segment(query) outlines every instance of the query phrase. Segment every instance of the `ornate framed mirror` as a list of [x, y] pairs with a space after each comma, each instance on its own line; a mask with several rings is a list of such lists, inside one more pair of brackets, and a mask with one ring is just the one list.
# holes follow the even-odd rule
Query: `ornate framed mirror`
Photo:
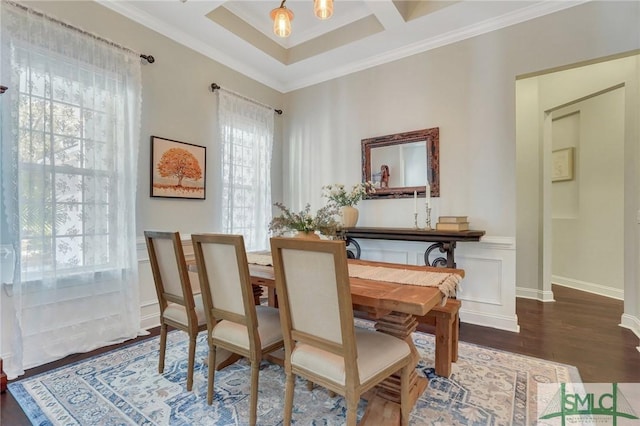
[[362, 157], [362, 182], [372, 181], [376, 191], [369, 193], [368, 198], [412, 198], [415, 190], [420, 197], [425, 197], [427, 180], [430, 186], [431, 197], [439, 197], [439, 127], [364, 139], [361, 141]]

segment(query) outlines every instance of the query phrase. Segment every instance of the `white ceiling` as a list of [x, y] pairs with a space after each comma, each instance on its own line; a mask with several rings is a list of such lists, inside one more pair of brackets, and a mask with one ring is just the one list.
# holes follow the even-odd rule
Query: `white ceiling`
[[577, 5], [586, 0], [510, 0], [494, 1], [472, 0], [450, 1], [412, 0], [334, 0], [334, 16], [324, 22], [314, 17], [312, 0], [288, 0], [285, 5], [295, 14], [290, 38], [282, 39], [273, 34], [269, 11], [279, 6], [281, 0], [232, 0], [224, 1], [202, 0], [96, 0], [101, 4], [131, 19], [281, 92], [287, 92], [478, 35]]

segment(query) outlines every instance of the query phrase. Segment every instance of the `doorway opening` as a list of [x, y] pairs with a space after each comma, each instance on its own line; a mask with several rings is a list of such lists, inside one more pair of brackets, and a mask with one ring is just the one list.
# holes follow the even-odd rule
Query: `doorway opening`
[[637, 104], [640, 56], [636, 54], [528, 77], [516, 80], [517, 188], [517, 296], [553, 302], [552, 282], [565, 286], [620, 299], [629, 297], [629, 308], [636, 298], [634, 265], [628, 259], [636, 259], [635, 233], [623, 231], [634, 227], [637, 197], [634, 188], [637, 174], [635, 161], [637, 149], [638, 131], [632, 123], [638, 112]]

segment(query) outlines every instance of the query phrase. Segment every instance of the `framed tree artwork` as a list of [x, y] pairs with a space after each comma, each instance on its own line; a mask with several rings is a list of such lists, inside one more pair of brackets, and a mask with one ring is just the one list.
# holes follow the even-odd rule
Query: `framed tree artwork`
[[205, 199], [206, 189], [206, 147], [168, 139], [151, 135], [151, 197], [198, 199]]

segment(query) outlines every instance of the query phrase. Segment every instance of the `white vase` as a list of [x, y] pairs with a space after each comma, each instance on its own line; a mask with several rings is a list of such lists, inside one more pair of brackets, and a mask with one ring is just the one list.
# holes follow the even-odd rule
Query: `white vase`
[[357, 223], [359, 215], [359, 212], [357, 208], [350, 206], [342, 206], [341, 209], [342, 226], [346, 228], [355, 227]]

